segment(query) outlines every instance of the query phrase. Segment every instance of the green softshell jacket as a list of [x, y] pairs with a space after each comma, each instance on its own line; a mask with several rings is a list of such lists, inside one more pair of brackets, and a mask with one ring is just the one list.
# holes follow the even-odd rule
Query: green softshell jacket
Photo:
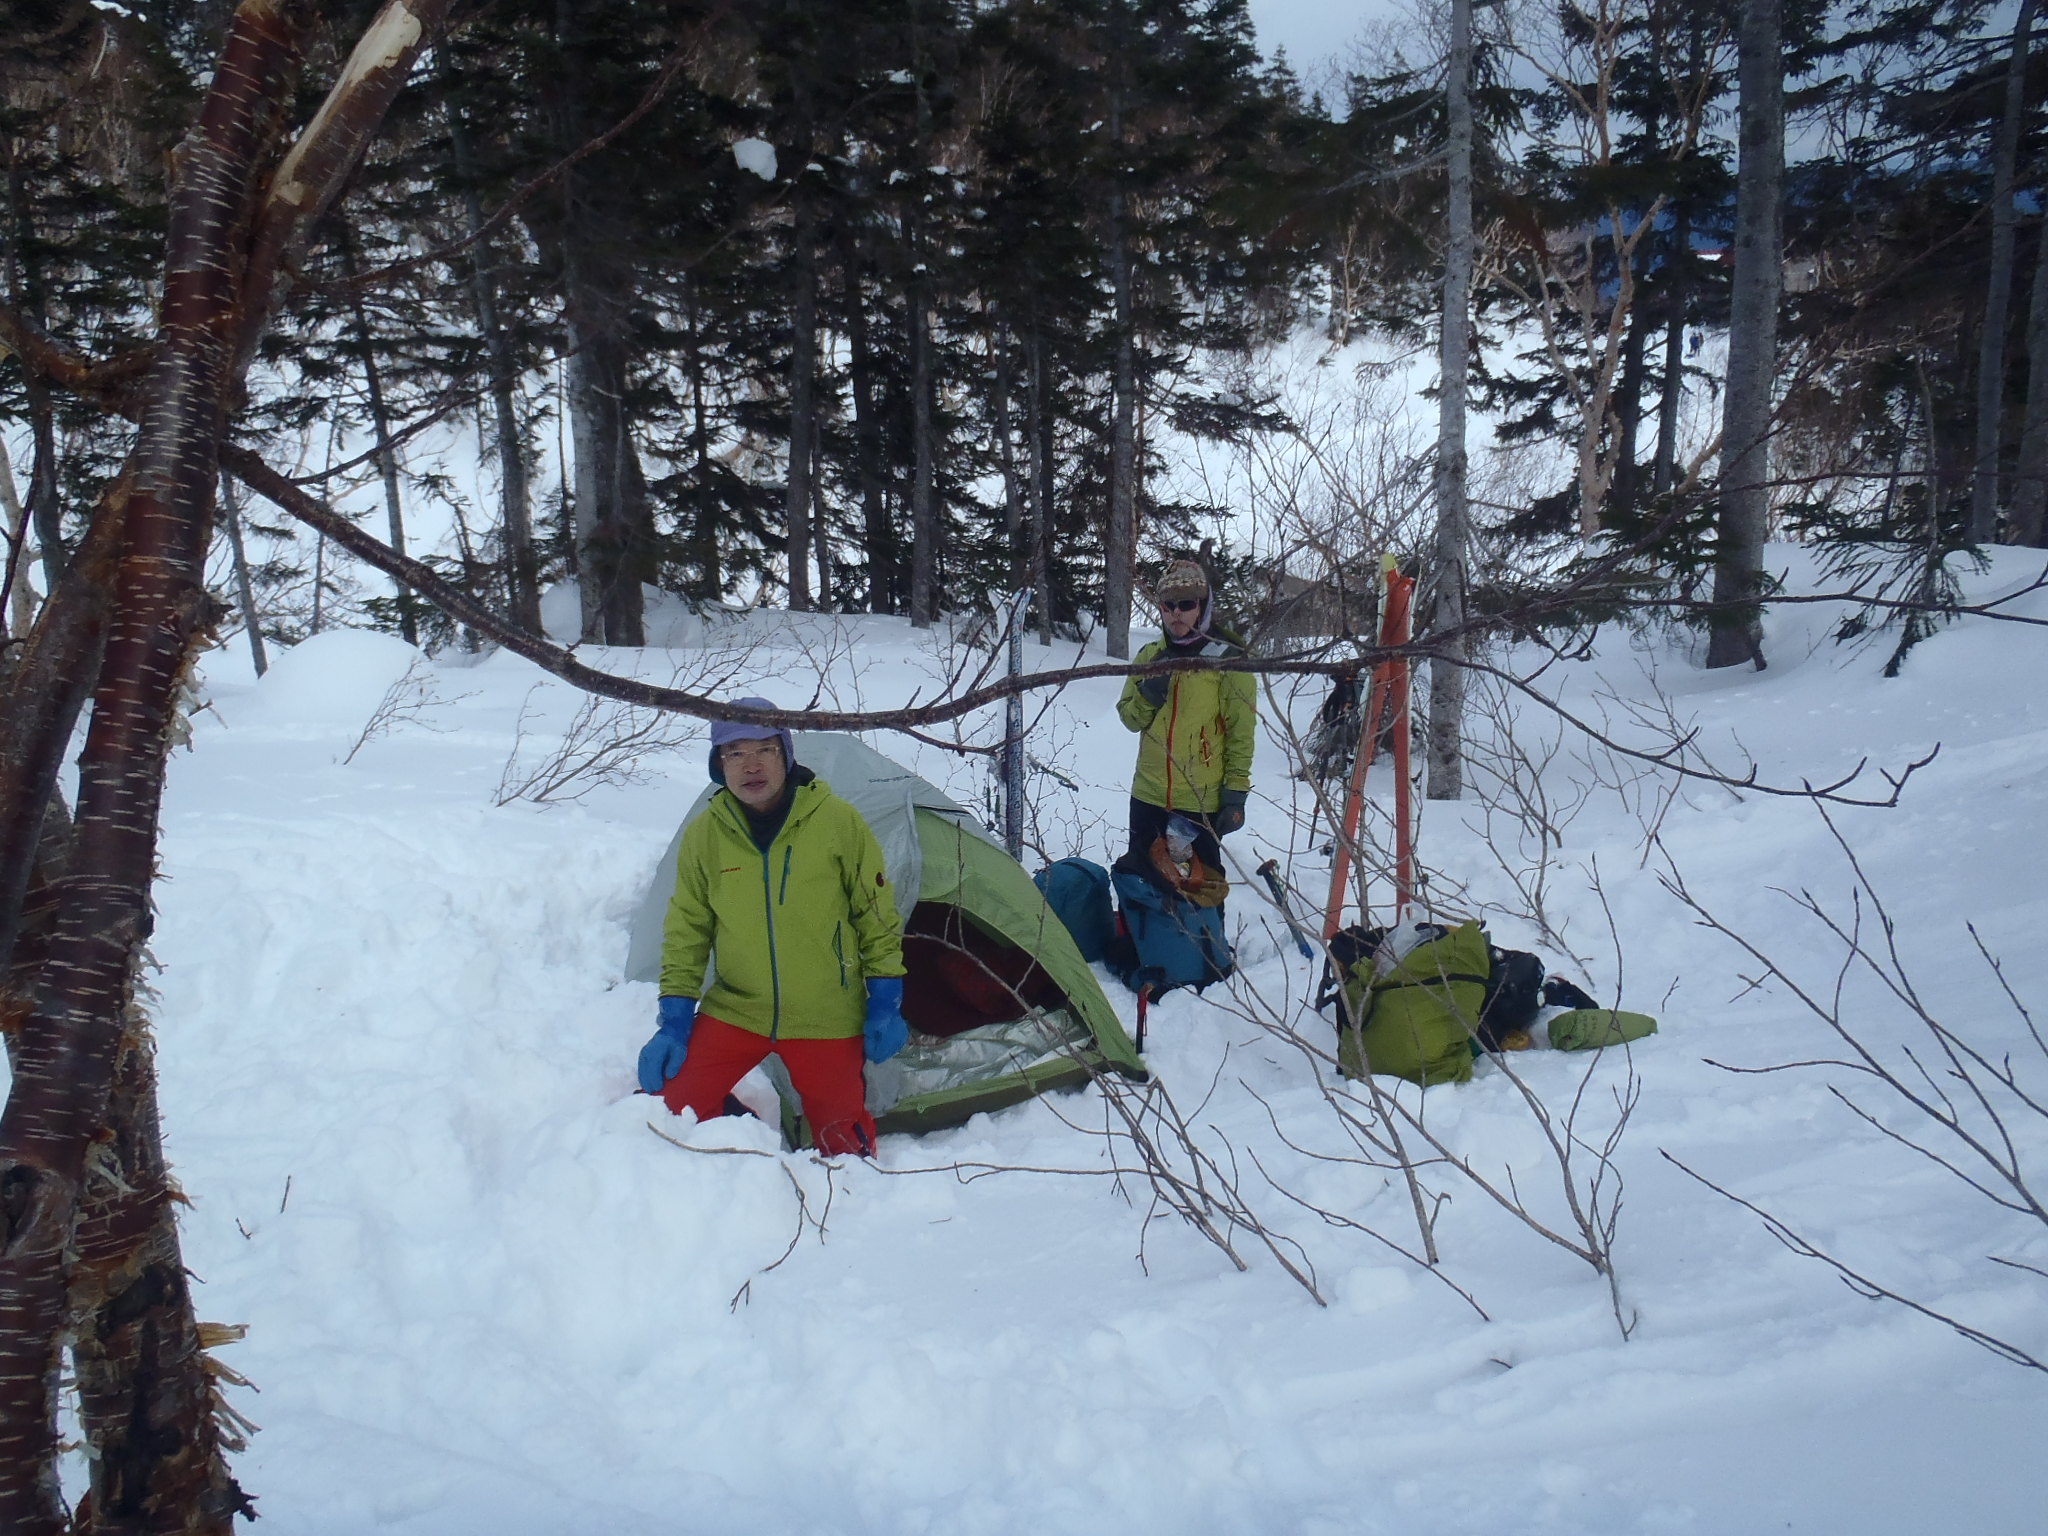
[[[880, 846], [859, 812], [818, 780], [796, 786], [787, 819], [765, 852], [752, 839], [743, 807], [729, 790], [720, 790], [685, 830], [677, 857], [677, 881], [665, 923], [661, 978], [662, 995], [697, 997], [703, 1013], [769, 1038], [821, 1039], [859, 1036], [864, 1022], [867, 978], [904, 974], [899, 917]], [[714, 976], [708, 992], [702, 989], [715, 950]]]
[[[1252, 674], [1202, 669], [1172, 673], [1166, 703], [1155, 708], [1138, 690], [1139, 678], [1128, 677], [1118, 705], [1119, 718], [1142, 738], [1131, 792], [1136, 799], [1171, 810], [1205, 814], [1220, 810], [1222, 790], [1249, 790], [1256, 731], [1256, 686]], [[1246, 654], [1239, 646], [1211, 637], [1192, 652], [1210, 658], [1234, 659]], [[1134, 666], [1160, 660], [1171, 652], [1164, 637], [1143, 647], [1134, 659]]]

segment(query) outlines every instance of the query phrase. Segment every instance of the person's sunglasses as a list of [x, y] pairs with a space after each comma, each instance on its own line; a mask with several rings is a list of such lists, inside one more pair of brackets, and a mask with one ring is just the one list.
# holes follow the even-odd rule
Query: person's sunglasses
[[1201, 607], [1203, 600], [1199, 598], [1174, 599], [1162, 599], [1159, 604], [1162, 611], [1189, 613], [1198, 611]]

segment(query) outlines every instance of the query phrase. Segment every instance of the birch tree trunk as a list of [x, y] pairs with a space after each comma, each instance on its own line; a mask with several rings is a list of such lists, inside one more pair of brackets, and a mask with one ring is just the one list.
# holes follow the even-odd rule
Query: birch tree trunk
[[[114, 607], [83, 755], [71, 866], [29, 1014], [18, 1029], [12, 1086], [0, 1124], [0, 1457], [0, 1530], [56, 1536], [67, 1524], [55, 1473], [57, 1380], [69, 1308], [66, 1260], [87, 1175], [86, 1152], [106, 1116], [149, 915], [157, 814], [175, 693], [210, 614], [201, 564], [217, 471], [216, 455], [233, 359], [229, 323], [240, 300], [243, 262], [236, 238], [249, 216], [258, 167], [275, 150], [284, 96], [297, 67], [296, 21], [252, 0], [235, 17], [200, 120], [182, 148], [170, 215], [158, 361], [152, 369], [120, 560], [113, 577]], [[225, 1477], [209, 1414], [188, 1400], [161, 1404], [191, 1437], [169, 1491], [190, 1510], [189, 1465]], [[232, 1504], [221, 1499], [196, 1529], [228, 1529]]]
[[1784, 129], [1780, 0], [1742, 0], [1738, 49], [1739, 115], [1738, 182], [1726, 391], [1724, 396], [1719, 543], [1713, 576], [1711, 630], [1706, 665], [1711, 669], [1749, 662], [1761, 669], [1765, 664], [1762, 642], [1763, 549], [1768, 535], [1770, 504], [1770, 448], [1777, 312], [1781, 281], [1780, 195]]
[[1977, 371], [1975, 451], [1968, 532], [1971, 543], [1984, 544], [1995, 538], [2000, 500], [2000, 456], [2005, 385], [2005, 344], [2012, 288], [2017, 218], [2014, 193], [2019, 142], [2022, 130], [2030, 33], [2037, 0], [2022, 0], [2013, 30], [2003, 106], [1993, 157], [1992, 240]]
[[37, 606], [28, 572], [30, 539], [27, 511], [20, 499], [4, 438], [0, 438], [0, 516], [4, 516], [6, 548], [4, 573], [0, 573], [0, 639], [27, 634], [32, 627]]
[[1462, 719], [1464, 706], [1466, 641], [1458, 632], [1464, 622], [1470, 535], [1467, 483], [1466, 401], [1470, 347], [1470, 294], [1474, 262], [1472, 207], [1473, 124], [1470, 97], [1472, 58], [1472, 0], [1451, 0], [1451, 29], [1447, 76], [1447, 234], [1440, 336], [1439, 426], [1434, 486], [1437, 517], [1434, 553], [1434, 602], [1430, 628], [1437, 653], [1431, 658], [1427, 756], [1427, 794], [1431, 799], [1456, 800], [1462, 793]]
[[[181, 688], [213, 612], [203, 572], [225, 415], [310, 223], [325, 211], [411, 65], [425, 27], [438, 20], [446, 0], [391, 0], [372, 24], [313, 124], [262, 185], [280, 143], [312, 0], [245, 0], [232, 20], [197, 121], [175, 160], [157, 338], [139, 435], [122, 477], [103, 497], [87, 540], [110, 546], [111, 571], [46, 603], [38, 639], [93, 633], [92, 613], [111, 595], [100, 662], [87, 672], [94, 705], [80, 764], [77, 818], [25, 1013], [11, 1008], [13, 1077], [0, 1125], [0, 1531], [42, 1536], [72, 1531], [225, 1534], [245, 1500], [224, 1467], [213, 1394], [168, 1212], [148, 1169], [161, 1163], [151, 1092], [138, 1072], [133, 997], [149, 916], [164, 768]], [[57, 1384], [67, 1325], [75, 1314], [81, 1334], [81, 1421], [96, 1456], [91, 1506], [69, 1522], [55, 1473]], [[33, 761], [43, 744], [25, 740], [18, 669], [4, 721], [11, 740]], [[0, 774], [0, 794], [23, 795], [15, 759]], [[31, 841], [41, 843], [47, 796]]]

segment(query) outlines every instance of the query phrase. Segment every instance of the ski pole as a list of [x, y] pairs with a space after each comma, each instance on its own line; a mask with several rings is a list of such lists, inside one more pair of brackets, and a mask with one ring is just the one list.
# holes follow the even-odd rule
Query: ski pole
[[1286, 924], [1304, 958], [1313, 958], [1315, 952], [1308, 938], [1291, 913], [1286, 891], [1278, 876], [1277, 860], [1269, 857], [1255, 872], [1265, 881]]

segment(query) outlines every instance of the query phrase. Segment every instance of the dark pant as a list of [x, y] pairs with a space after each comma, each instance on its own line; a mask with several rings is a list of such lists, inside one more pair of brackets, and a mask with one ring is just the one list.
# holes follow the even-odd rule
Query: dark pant
[[1213, 870], [1222, 871], [1219, 840], [1211, 828], [1208, 815], [1197, 811], [1172, 812], [1133, 796], [1130, 801], [1129, 827], [1130, 851], [1148, 862], [1154, 841], [1166, 834], [1168, 819], [1172, 814], [1181, 814], [1198, 828], [1193, 850], [1203, 864]]
[[726, 1113], [726, 1097], [739, 1080], [772, 1053], [780, 1058], [799, 1097], [817, 1150], [826, 1155], [873, 1155], [876, 1125], [866, 1110], [862, 1038], [774, 1040], [700, 1013], [695, 1020], [684, 1065], [663, 1089], [662, 1097], [674, 1114], [690, 1108], [701, 1122]]

